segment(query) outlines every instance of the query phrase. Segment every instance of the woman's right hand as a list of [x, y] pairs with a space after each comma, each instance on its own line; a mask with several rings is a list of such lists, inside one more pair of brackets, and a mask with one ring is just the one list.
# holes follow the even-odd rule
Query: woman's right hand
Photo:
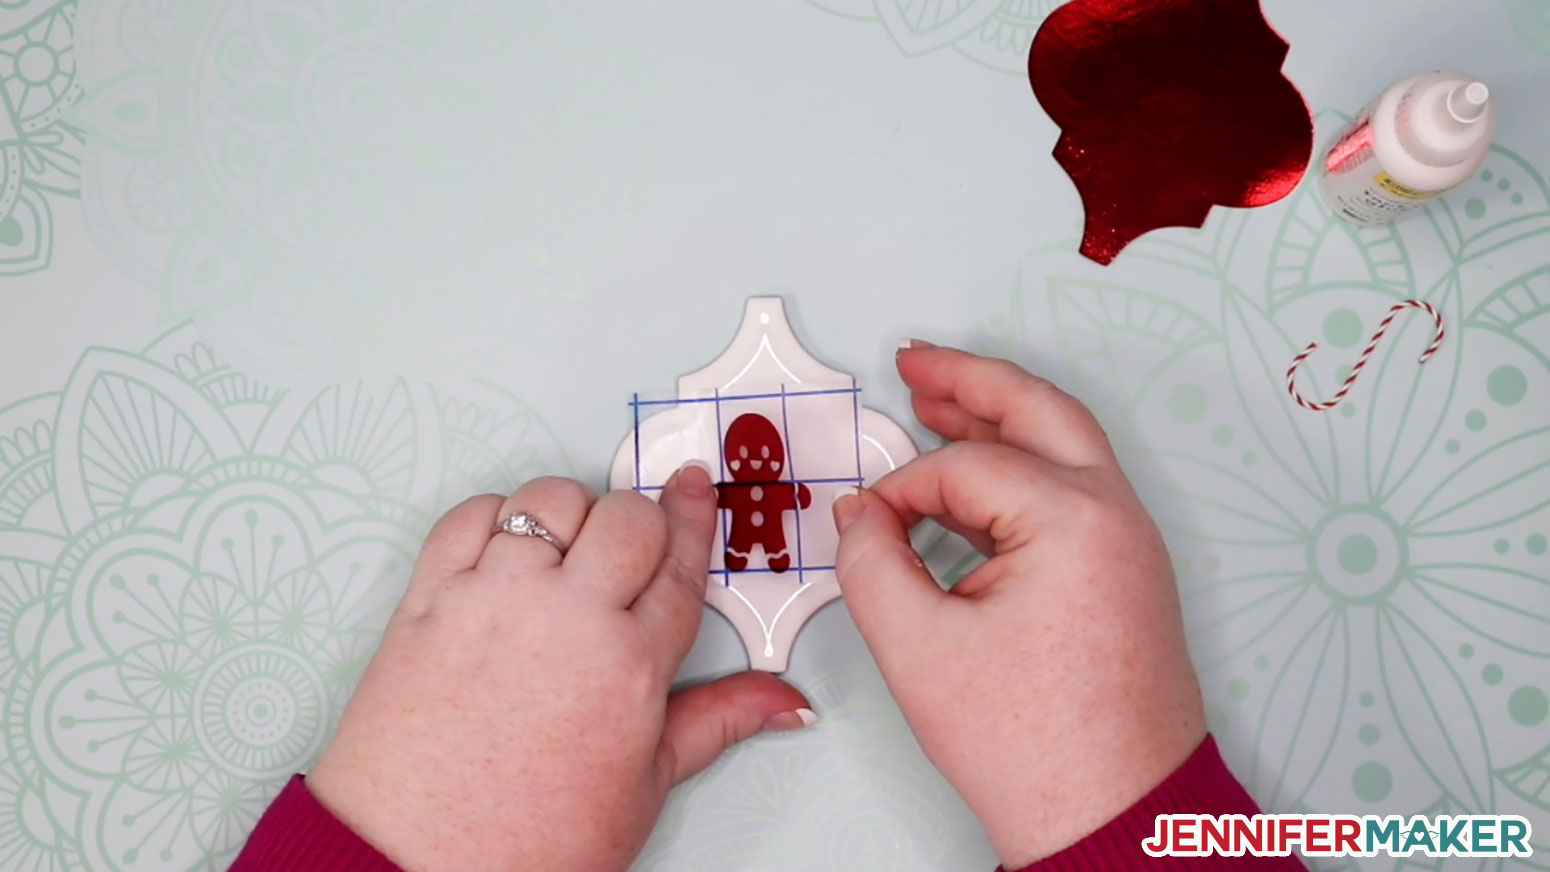
[[[1190, 756], [1206, 735], [1200, 691], [1187, 653], [1174, 577], [1160, 534], [1126, 479], [1099, 424], [1079, 401], [1010, 363], [918, 343], [899, 354], [898, 365], [919, 420], [951, 443], [920, 457], [834, 508], [841, 536], [837, 570], [845, 601], [924, 751], [978, 815], [1007, 869], [1018, 868], [1076, 843], [1144, 796]], [[968, 537], [989, 559], [949, 592], [943, 592], [911, 547], [906, 530], [927, 516]]]

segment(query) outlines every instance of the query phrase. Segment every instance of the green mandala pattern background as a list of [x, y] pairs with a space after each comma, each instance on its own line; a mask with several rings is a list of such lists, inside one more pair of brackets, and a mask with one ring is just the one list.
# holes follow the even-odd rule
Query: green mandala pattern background
[[[1258, 798], [1276, 808], [1339, 808], [1359, 813], [1419, 813], [1428, 808], [1522, 814], [1537, 822], [1550, 820], [1550, 334], [1550, 193], [1539, 171], [1500, 147], [1474, 182], [1415, 221], [1380, 230], [1357, 230], [1332, 217], [1307, 185], [1284, 208], [1219, 215], [1202, 231], [1143, 241], [1113, 270], [1093, 270], [1063, 254], [1029, 256], [1010, 313], [988, 324], [986, 342], [1018, 355], [1040, 347], [1080, 395], [1095, 404], [1164, 528], [1177, 564], [1193, 655], [1200, 670], [1212, 725]], [[1334, 391], [1378, 319], [1396, 300], [1429, 299], [1448, 317], [1449, 345], [1423, 368], [1414, 359], [1432, 335], [1426, 318], [1398, 323], [1350, 399], [1331, 414], [1311, 415], [1288, 402], [1285, 366], [1310, 339], [1322, 343], [1301, 384], [1312, 395]], [[1195, 307], [1147, 289], [1179, 281], [1217, 288]]]
[[400, 382], [377, 389], [352, 384], [305, 392], [278, 391], [234, 371], [184, 328], [139, 354], [100, 348], [85, 353], [65, 389], [0, 409], [0, 673], [5, 679], [5, 743], [0, 765], [0, 853], [6, 870], [223, 868], [280, 784], [318, 753], [376, 643], [435, 513], [470, 493], [505, 489], [542, 471], [567, 467], [555, 438], [521, 403], [495, 388], [475, 383], [435, 388]]
[[202, 334], [248, 368], [262, 367], [291, 383], [310, 383], [316, 372], [467, 371], [488, 349], [470, 346], [467, 335], [434, 335], [428, 313], [450, 307], [517, 321], [522, 295], [566, 296], [574, 293], [568, 238], [558, 222], [491, 223], [492, 232], [514, 232], [509, 259], [498, 264], [454, 256], [477, 246], [447, 214], [460, 208], [495, 213], [492, 189], [523, 200], [526, 214], [549, 214], [544, 192], [526, 184], [502, 188], [480, 168], [493, 165], [482, 149], [500, 147], [480, 134], [480, 108], [500, 99], [511, 5], [489, 0], [363, 2], [295, 0], [208, 3], [182, 0], [100, 0], [86, 4], [77, 23], [80, 66], [94, 86], [67, 117], [87, 134], [85, 214], [97, 241], [127, 273], [159, 292], [162, 321], [169, 326], [194, 317]]
[[841, 17], [880, 24], [897, 47], [908, 56], [949, 48], [970, 60], [996, 71], [1026, 76], [1028, 52], [1034, 35], [1048, 14], [1067, 0], [805, 0], [817, 8]]
[[[105, 257], [115, 293], [141, 289], [160, 331], [69, 353], [76, 367], [39, 395], [0, 397], [0, 870], [222, 869], [279, 785], [322, 748], [404, 582], [420, 537], [438, 511], [466, 495], [571, 467], [560, 445], [604, 459], [623, 417], [598, 421], [575, 409], [557, 434], [522, 400], [459, 369], [501, 357], [477, 341], [540, 341], [555, 300], [611, 316], [582, 268], [601, 251], [597, 199], [562, 203], [546, 180], [582, 135], [630, 128], [597, 107], [649, 107], [683, 70], [643, 49], [605, 54], [587, 41], [514, 37], [548, 24], [495, 0], [0, 0], [0, 287], [1, 318], [29, 293], [86, 294], [55, 276], [63, 249]], [[1274, 810], [1525, 814], [1537, 823], [1532, 861], [1364, 862], [1360, 869], [1550, 870], [1550, 445], [1550, 154], [1537, 139], [1507, 137], [1478, 177], [1413, 221], [1359, 232], [1332, 219], [1307, 186], [1289, 201], [1252, 212], [1218, 211], [1203, 230], [1149, 235], [1107, 270], [1070, 255], [1070, 241], [1025, 256], [1008, 302], [966, 291], [958, 327], [977, 320], [980, 344], [1056, 376], [1099, 411], [1149, 503], [1165, 521], [1214, 731], [1256, 796]], [[846, 620], [829, 611], [802, 637], [793, 674], [825, 718], [817, 729], [750, 742], [676, 794], [638, 868], [645, 870], [988, 870], [996, 863], [971, 815], [924, 759]], [[1020, 77], [1033, 33], [1061, 0], [792, 0], [765, 39], [891, 40], [897, 75], [933, 52]], [[1331, 391], [1386, 307], [1411, 296], [1432, 300], [1449, 318], [1449, 343], [1425, 368], [1414, 364], [1428, 324], [1402, 320], [1345, 406], [1322, 416], [1293, 408], [1280, 377], [1296, 349], [1320, 341], [1302, 382], [1311, 394]], [[1518, 36], [1501, 49], [1537, 75], [1550, 55], [1550, 2], [1503, 0], [1485, 17]], [[524, 171], [498, 159], [515, 144], [487, 132], [491, 115], [534, 93], [513, 130], [560, 146]], [[690, 6], [653, 38], [673, 41], [675, 62], [742, 35], [708, 31]], [[977, 560], [959, 540], [938, 534], [927, 557], [942, 577], [960, 578]], [[607, 100], [549, 112], [550, 71]], [[605, 168], [587, 189], [674, 205]], [[921, 225], [893, 243], [952, 252], [963, 241]], [[1037, 109], [1023, 90], [1016, 108], [985, 98], [996, 131]], [[548, 370], [604, 378], [579, 343]], [[686, 310], [687, 330], [720, 337], [723, 325]], [[825, 151], [840, 152], [861, 129], [826, 131]], [[735, 276], [736, 296], [779, 277]], [[452, 218], [466, 211], [489, 218], [482, 232]], [[706, 232], [689, 198], [684, 233]], [[791, 76], [792, 94], [806, 101], [814, 82]], [[428, 324], [482, 329], [425, 336]], [[953, 170], [920, 165], [918, 182]], [[1040, 184], [1063, 181], [1041, 162]]]
[[77, 3], [69, 2], [19, 2], [0, 5], [0, 277], [22, 275], [42, 270], [49, 265], [53, 247], [53, 200], [79, 197], [83, 141], [81, 132], [68, 121], [68, 113], [81, 97], [74, 36]]
[[1508, 15], [1514, 27], [1524, 42], [1532, 49], [1542, 55], [1550, 58], [1550, 3], [1545, 0], [1506, 0]]
[[[1049, 13], [1069, 0], [804, 0], [809, 4], [839, 17], [881, 25], [898, 49], [908, 55], [918, 55], [949, 48], [966, 58], [989, 69], [1017, 75], [1026, 75], [1028, 52], [1034, 35]], [[1524, 43], [1539, 54], [1550, 56], [1550, 0], [1503, 0], [1509, 21]]]

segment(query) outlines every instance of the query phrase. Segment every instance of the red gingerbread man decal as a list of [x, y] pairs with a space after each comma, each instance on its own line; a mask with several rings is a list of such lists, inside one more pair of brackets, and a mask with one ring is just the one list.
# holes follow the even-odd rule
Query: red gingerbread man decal
[[718, 484], [718, 506], [731, 512], [725, 560], [728, 570], [739, 571], [746, 570], [755, 545], [762, 546], [769, 570], [780, 573], [789, 569], [792, 562], [784, 532], [784, 513], [811, 506], [811, 494], [806, 485], [780, 480], [785, 464], [785, 447], [775, 426], [763, 415], [747, 413], [734, 420], [728, 430], [724, 442], [725, 460], [733, 480]]

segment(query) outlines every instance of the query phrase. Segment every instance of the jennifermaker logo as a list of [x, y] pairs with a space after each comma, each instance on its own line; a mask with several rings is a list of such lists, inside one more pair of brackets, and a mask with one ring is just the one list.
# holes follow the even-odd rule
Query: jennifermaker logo
[[1154, 837], [1141, 842], [1143, 850], [1150, 856], [1288, 856], [1295, 850], [1305, 857], [1368, 857], [1382, 855], [1408, 857], [1418, 852], [1428, 857], [1530, 857], [1533, 852], [1529, 844], [1533, 829], [1525, 817], [1510, 815], [1484, 815], [1423, 817], [1332, 815], [1158, 815]]

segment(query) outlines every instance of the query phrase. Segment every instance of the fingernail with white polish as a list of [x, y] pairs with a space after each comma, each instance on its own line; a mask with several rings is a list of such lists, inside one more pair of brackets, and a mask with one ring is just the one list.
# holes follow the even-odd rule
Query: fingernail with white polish
[[846, 487], [837, 495], [832, 504], [831, 510], [835, 520], [837, 530], [842, 534], [860, 515], [864, 511], [864, 506], [859, 497], [859, 490], [853, 487]]
[[[693, 496], [706, 496], [712, 489], [713, 476], [709, 465], [697, 459], [693, 459], [684, 463], [676, 475], [678, 485], [682, 491]], [[686, 476], [681, 473], [691, 468], [699, 470], [704, 473], [704, 477], [696, 476]]]
[[788, 731], [809, 727], [817, 723], [819, 719], [817, 714], [809, 708], [802, 708], [792, 711], [779, 713], [770, 717], [764, 724], [762, 728], [763, 732]]

